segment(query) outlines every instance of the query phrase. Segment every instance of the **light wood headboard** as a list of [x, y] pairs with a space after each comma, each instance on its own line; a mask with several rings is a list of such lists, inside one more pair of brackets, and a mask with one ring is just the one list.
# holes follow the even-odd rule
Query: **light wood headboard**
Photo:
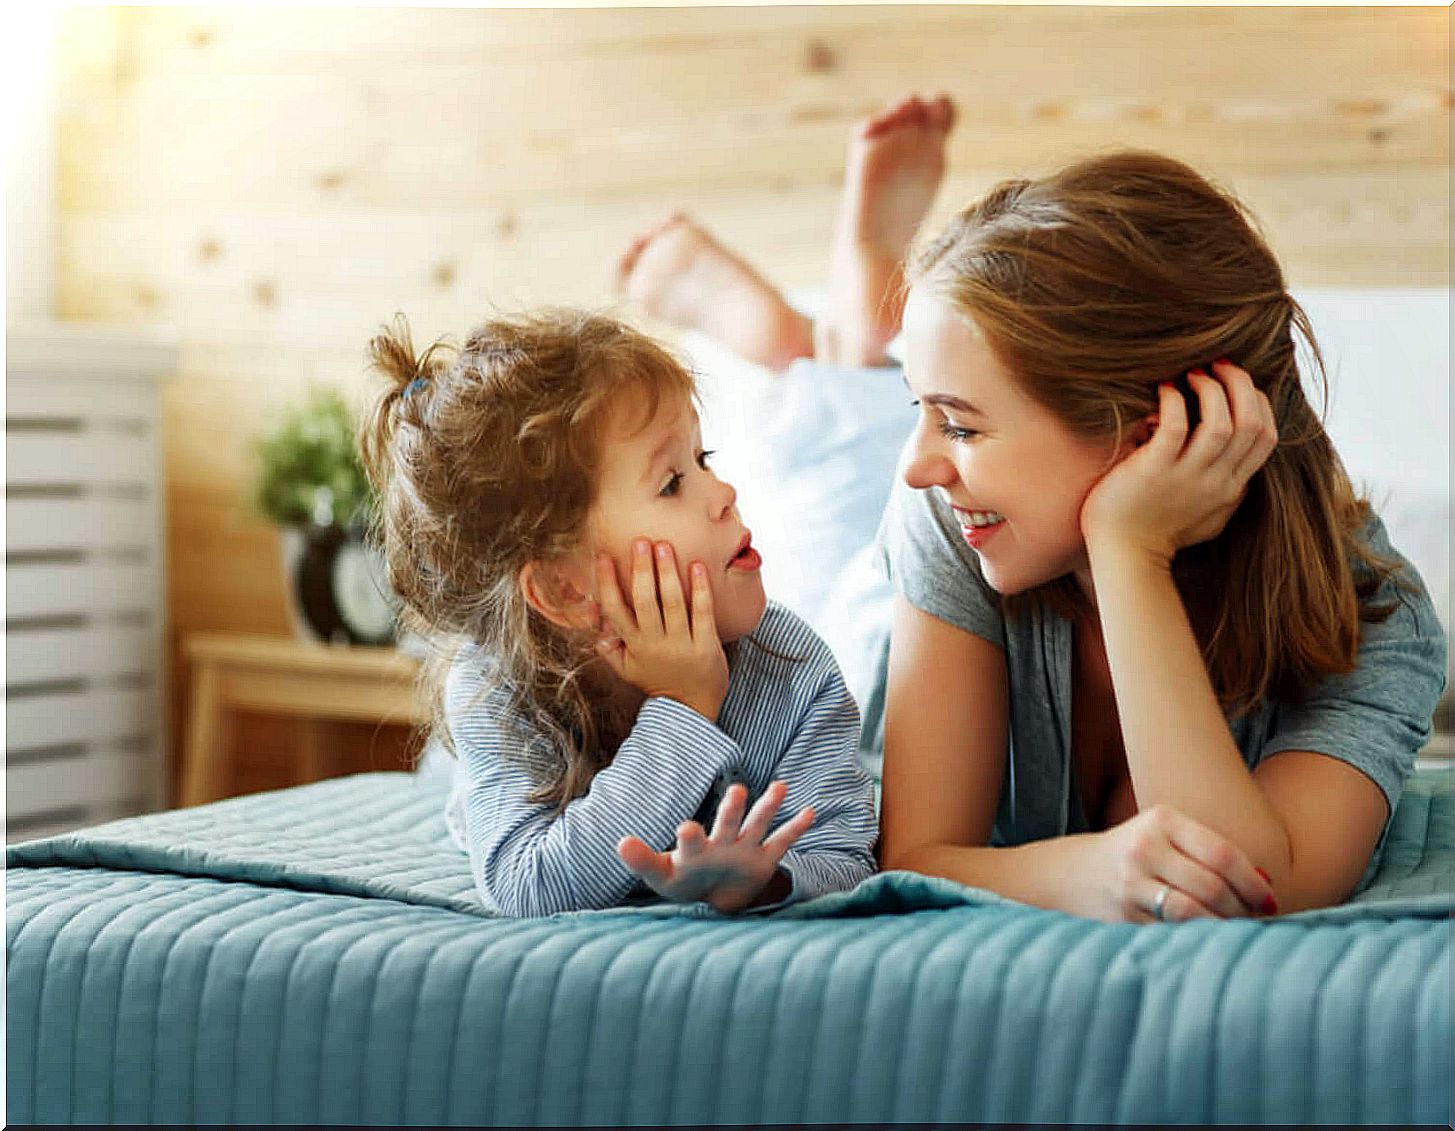
[[591, 10], [100, 8], [67, 11], [60, 30], [58, 302], [62, 317], [177, 327], [181, 370], [165, 399], [170, 617], [175, 629], [287, 630], [274, 532], [244, 509], [252, 440], [272, 407], [312, 379], [358, 387], [366, 335], [396, 309], [408, 312], [420, 338], [466, 331], [488, 304], [608, 303], [610, 267], [629, 236], [671, 207], [685, 207], [788, 287], [821, 283], [847, 132], [852, 122], [906, 90], [949, 91], [961, 107], [950, 179], [932, 223], [997, 179], [1111, 145], [1153, 146], [1189, 160], [1239, 192], [1256, 210], [1298, 285], [1443, 285], [1449, 270], [1450, 19], [1447, 8], [1175, 8], [818, 6]]

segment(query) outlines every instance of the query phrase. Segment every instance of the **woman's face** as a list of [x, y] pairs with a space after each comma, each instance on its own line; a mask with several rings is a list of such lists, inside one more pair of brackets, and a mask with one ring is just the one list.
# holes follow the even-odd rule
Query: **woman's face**
[[1024, 592], [1073, 572], [1090, 596], [1090, 570], [1080, 524], [1080, 509], [1092, 487], [1114, 464], [1112, 444], [1093, 444], [1073, 434], [1057, 417], [1024, 394], [999, 362], [970, 318], [934, 291], [918, 286], [911, 289], [904, 316], [905, 381], [922, 409], [902, 476], [910, 487], [937, 490], [954, 509], [966, 541], [977, 554], [987, 583], [1004, 595]]

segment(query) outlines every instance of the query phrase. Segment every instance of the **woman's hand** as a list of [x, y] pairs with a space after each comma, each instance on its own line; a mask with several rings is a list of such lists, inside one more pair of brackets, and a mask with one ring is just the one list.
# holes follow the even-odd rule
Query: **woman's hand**
[[1271, 404], [1246, 371], [1222, 359], [1212, 365], [1217, 380], [1199, 368], [1191, 371], [1188, 379], [1198, 398], [1201, 420], [1188, 439], [1188, 415], [1182, 395], [1171, 382], [1160, 386], [1159, 416], [1151, 439], [1123, 459], [1096, 484], [1083, 503], [1079, 522], [1088, 545], [1117, 546], [1147, 553], [1167, 565], [1179, 549], [1211, 539], [1220, 533], [1245, 496], [1249, 480], [1274, 451], [1279, 437]]
[[1095, 865], [1073, 911], [1099, 919], [1140, 923], [1177, 922], [1193, 918], [1235, 918], [1278, 913], [1270, 881], [1235, 844], [1168, 805], [1150, 807], [1121, 824], [1093, 836]]
[[814, 810], [806, 808], [765, 839], [766, 834], [788, 791], [784, 782], [774, 781], [743, 821], [747, 790], [739, 783], [728, 788], [719, 809], [710, 838], [696, 821], [685, 822], [679, 827], [677, 847], [669, 853], [657, 853], [635, 836], [623, 838], [616, 849], [622, 862], [661, 896], [677, 902], [705, 901], [719, 912], [733, 913], [751, 905], [773, 878], [784, 853], [813, 824]]
[[628, 609], [619, 588], [614, 565], [608, 555], [597, 555], [597, 572], [603, 628], [610, 633], [597, 646], [616, 674], [651, 697], [660, 696], [679, 701], [715, 723], [726, 695], [729, 679], [727, 660], [716, 630], [711, 588], [703, 563], [693, 562], [690, 569], [691, 599], [690, 613], [680, 585], [673, 548], [668, 542], [657, 543], [655, 549], [643, 538], [634, 543], [631, 584], [632, 608]]

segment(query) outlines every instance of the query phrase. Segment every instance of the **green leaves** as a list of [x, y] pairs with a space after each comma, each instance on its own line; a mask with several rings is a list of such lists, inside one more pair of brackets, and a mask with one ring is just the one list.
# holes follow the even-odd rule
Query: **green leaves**
[[260, 467], [253, 501], [258, 510], [272, 521], [286, 525], [316, 523], [344, 527], [368, 521], [375, 500], [360, 460], [356, 441], [357, 421], [339, 391], [331, 387], [312, 386], [302, 402], [285, 411], [274, 430], [255, 444]]

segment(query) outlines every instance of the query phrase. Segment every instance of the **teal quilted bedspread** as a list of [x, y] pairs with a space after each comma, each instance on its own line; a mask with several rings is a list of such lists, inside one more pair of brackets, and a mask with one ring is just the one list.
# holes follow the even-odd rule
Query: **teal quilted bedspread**
[[1451, 1106], [1451, 927], [1455, 797], [1449, 774], [1423, 773], [1409, 782], [1380, 863], [1348, 905], [1273, 919], [1141, 927], [1089, 922], [910, 873], [883, 873], [855, 889], [755, 919], [722, 918], [704, 909], [656, 906], [515, 921], [488, 916], [474, 897], [466, 858], [448, 843], [439, 788], [404, 774], [373, 774], [113, 823], [7, 850], [7, 1107], [11, 1123], [620, 1125], [935, 1122], [1448, 1124]]

